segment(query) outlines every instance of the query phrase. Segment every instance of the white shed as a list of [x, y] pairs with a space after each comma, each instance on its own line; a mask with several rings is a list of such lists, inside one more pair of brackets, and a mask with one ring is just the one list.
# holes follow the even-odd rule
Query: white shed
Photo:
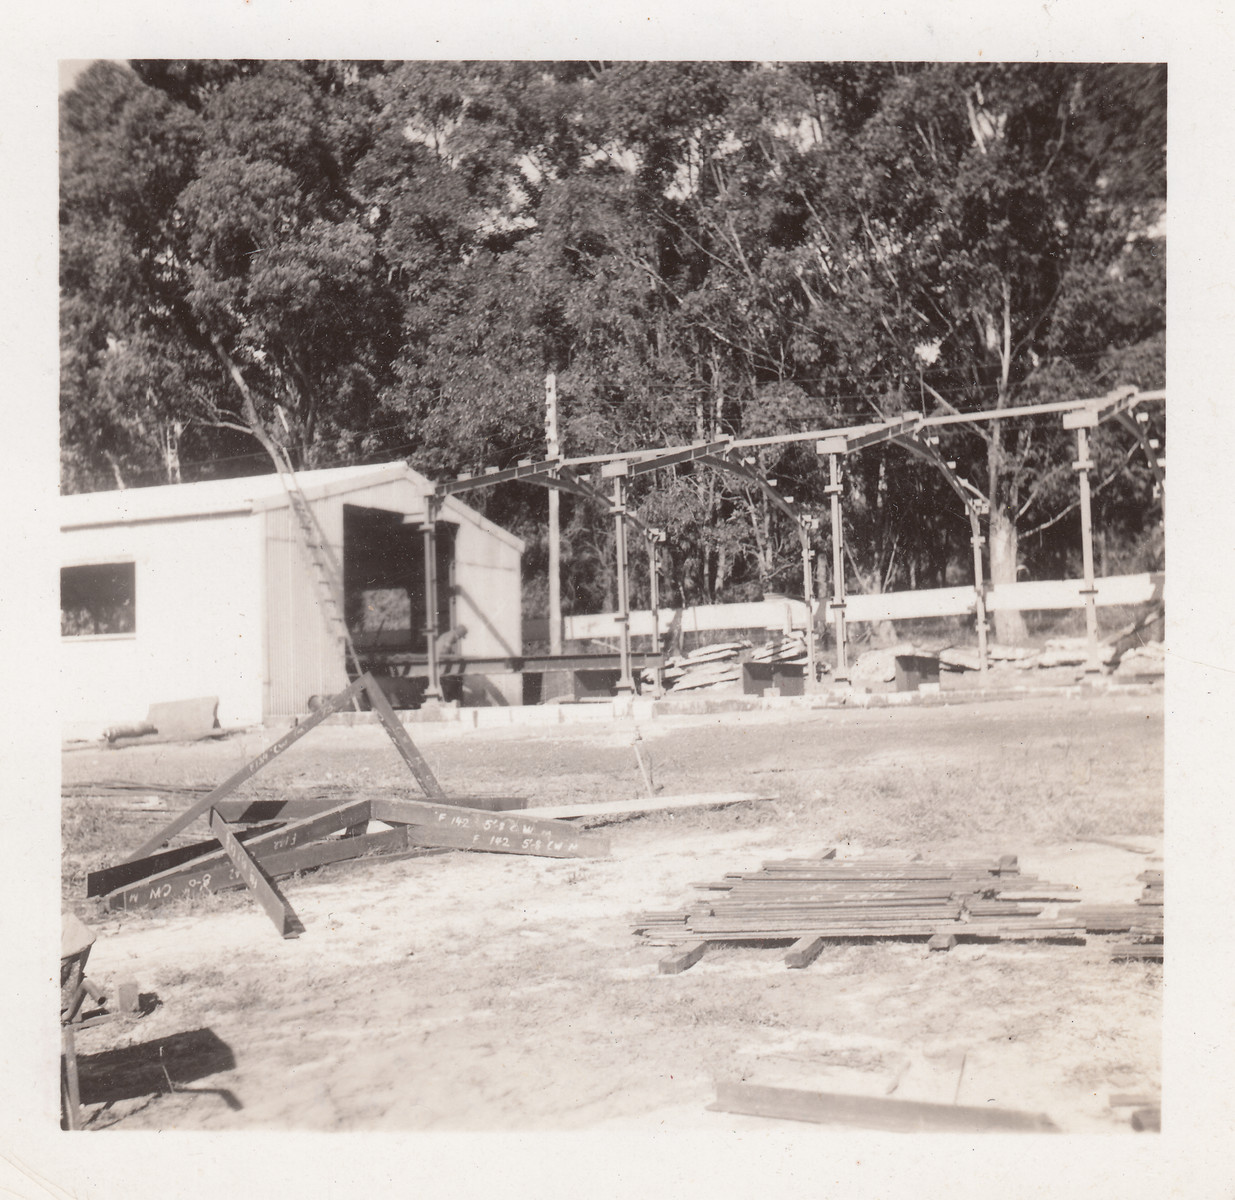
[[[328, 626], [313, 569], [279, 476], [271, 475], [61, 497], [61, 722], [72, 731], [143, 719], [151, 703], [216, 695], [223, 726], [256, 723], [306, 712], [310, 697], [330, 695], [349, 680], [341, 647]], [[296, 477], [342, 567], [348, 622], [362, 656], [412, 674], [425, 653], [424, 566], [420, 522], [432, 483], [403, 462], [300, 472]], [[522, 541], [452, 497], [441, 502], [437, 532], [438, 628], [462, 631], [453, 653], [467, 658], [510, 659], [522, 653], [521, 578]], [[490, 670], [477, 690], [495, 703], [520, 703], [521, 679], [515, 671]]]

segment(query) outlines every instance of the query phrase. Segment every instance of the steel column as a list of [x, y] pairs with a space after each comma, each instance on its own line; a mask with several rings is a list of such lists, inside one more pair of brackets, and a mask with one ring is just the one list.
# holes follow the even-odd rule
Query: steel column
[[807, 526], [800, 523], [798, 528], [802, 557], [804, 600], [806, 608], [805, 625], [805, 635], [808, 663], [806, 692], [813, 691], [817, 682], [813, 608], [813, 578], [811, 566], [811, 550]]
[[[659, 619], [659, 544], [665, 535], [653, 529], [645, 534], [647, 540], [649, 564], [649, 599], [652, 628], [652, 650], [657, 656], [661, 654]], [[663, 691], [662, 667], [658, 665], [654, 668], [655, 682], [655, 694], [659, 697]]]
[[1098, 630], [1096, 608], [1096, 589], [1094, 569], [1092, 518], [1089, 470], [1093, 465], [1089, 457], [1088, 432], [1084, 426], [1076, 428], [1078, 459], [1074, 466], [1079, 478], [1084, 587], [1082, 591], [1085, 601], [1088, 650], [1087, 673], [1097, 673], [1101, 668], [1098, 653]]
[[983, 539], [978, 511], [972, 504], [967, 502], [966, 509], [970, 521], [974, 571], [975, 603], [976, 627], [978, 642], [980, 676], [985, 676], [988, 668], [988, 650], [987, 637], [988, 629], [982, 551]]
[[630, 613], [626, 528], [626, 507], [625, 503], [626, 463], [613, 464], [613, 492], [612, 511], [614, 519], [617, 602], [616, 617], [619, 627], [620, 672], [617, 688], [618, 693], [628, 695], [634, 693], [634, 682], [631, 670]]
[[829, 456], [830, 484], [825, 490], [830, 498], [832, 527], [834, 592], [831, 607], [834, 619], [837, 654], [837, 665], [835, 677], [839, 682], [847, 682], [849, 677], [846, 648], [844, 568], [842, 515], [841, 510], [840, 455], [832, 452]]
[[437, 613], [437, 588], [436, 526], [438, 514], [438, 499], [432, 492], [425, 495], [425, 512], [423, 530], [425, 602], [425, 628], [427, 647], [428, 684], [425, 696], [425, 700], [440, 701], [442, 697], [437, 649], [438, 628]]

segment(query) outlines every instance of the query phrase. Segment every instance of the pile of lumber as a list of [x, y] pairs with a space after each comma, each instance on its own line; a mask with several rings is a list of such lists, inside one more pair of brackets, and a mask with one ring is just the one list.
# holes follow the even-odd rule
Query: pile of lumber
[[877, 938], [905, 940], [930, 939], [932, 947], [946, 949], [960, 941], [1028, 940], [1035, 939], [1082, 941], [1088, 929], [1082, 916], [1046, 916], [1047, 905], [1078, 900], [1076, 885], [1050, 883], [1020, 872], [1016, 856], [932, 862], [874, 858], [837, 859], [833, 849], [819, 857], [765, 862], [758, 870], [727, 874], [718, 882], [696, 885], [703, 894], [685, 909], [637, 914], [633, 930], [648, 944], [682, 947], [660, 965], [663, 973], [676, 973], [697, 961], [708, 944], [723, 942], [791, 942], [785, 964], [795, 967], [808, 965], [827, 941]]
[[688, 654], [667, 659], [662, 675], [666, 691], [681, 692], [718, 687], [741, 682], [743, 662], [778, 663], [806, 666], [809, 660], [803, 635], [796, 633], [774, 638], [758, 646], [746, 641], [722, 642], [701, 646]]
[[1134, 905], [1123, 906], [1127, 911], [1127, 922], [1109, 931], [1130, 934], [1130, 940], [1112, 946], [1111, 957], [1116, 960], [1137, 959], [1162, 962], [1164, 945], [1164, 876], [1162, 870], [1147, 870], [1137, 877], [1144, 885], [1143, 892]]

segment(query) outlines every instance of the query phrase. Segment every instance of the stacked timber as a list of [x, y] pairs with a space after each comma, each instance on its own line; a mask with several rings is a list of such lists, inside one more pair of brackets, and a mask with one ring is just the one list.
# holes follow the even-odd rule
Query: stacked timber
[[703, 645], [688, 654], [669, 658], [661, 675], [666, 691], [682, 692], [715, 687], [741, 681], [741, 656], [752, 647], [746, 640]]
[[1131, 912], [1126, 925], [1116, 931], [1131, 934], [1131, 940], [1119, 943], [1112, 947], [1111, 957], [1116, 960], [1135, 959], [1162, 961], [1164, 946], [1164, 876], [1162, 870], [1147, 870], [1137, 877], [1144, 885], [1143, 892], [1134, 905], [1126, 906]]
[[1087, 926], [1076, 916], [1050, 916], [1046, 906], [1078, 899], [1075, 885], [1049, 883], [1021, 873], [1015, 856], [933, 862], [873, 858], [837, 859], [833, 850], [821, 857], [764, 862], [758, 870], [727, 874], [718, 882], [696, 885], [702, 894], [682, 910], [638, 914], [633, 929], [647, 944], [698, 946], [713, 942], [795, 942], [786, 961], [791, 966], [806, 966], [826, 941], [877, 938], [907, 940], [942, 938], [944, 947], [957, 941], [1028, 940], [1032, 939], [1083, 940]]
[[[804, 636], [797, 633], [774, 638], [756, 647], [748, 641], [735, 641], [709, 644], [698, 648], [686, 655], [671, 657], [661, 673], [666, 691], [681, 692], [720, 687], [742, 682], [742, 662], [778, 663], [806, 666], [809, 661]], [[645, 672], [645, 676], [650, 683], [652, 672]]]

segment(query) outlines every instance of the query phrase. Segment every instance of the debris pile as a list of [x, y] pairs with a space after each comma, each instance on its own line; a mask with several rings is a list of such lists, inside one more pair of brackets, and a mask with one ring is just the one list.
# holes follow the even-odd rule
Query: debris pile
[[[777, 637], [758, 646], [744, 640], [709, 644], [698, 648], [688, 654], [668, 659], [661, 673], [666, 691], [677, 692], [712, 688], [742, 682], [742, 663], [751, 662], [807, 666], [809, 661], [805, 640], [801, 633]], [[654, 682], [654, 672], [644, 671], [645, 683]]]
[[[1089, 659], [1088, 640], [1084, 637], [1061, 637], [1047, 640], [1044, 646], [1038, 649], [993, 644], [988, 646], [987, 655], [989, 664], [1008, 664], [1020, 670], [1028, 670], [1087, 666]], [[1121, 651], [1119, 641], [1109, 639], [1098, 644], [1098, 658], [1102, 667], [1123, 676], [1159, 676], [1164, 674], [1164, 648], [1162, 642], [1149, 642]], [[976, 671], [981, 668], [977, 648], [953, 646], [939, 652], [940, 669], [951, 671]]]

